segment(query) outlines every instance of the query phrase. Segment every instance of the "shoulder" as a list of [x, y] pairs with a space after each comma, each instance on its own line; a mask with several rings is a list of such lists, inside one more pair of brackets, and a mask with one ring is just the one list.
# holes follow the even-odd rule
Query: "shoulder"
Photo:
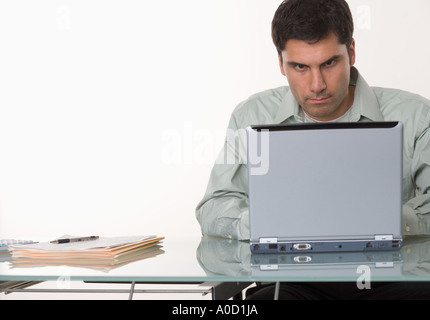
[[283, 86], [278, 88], [266, 90], [252, 95], [247, 99], [241, 102], [234, 110], [232, 114], [232, 121], [236, 121], [237, 127], [245, 127], [249, 125], [256, 124], [269, 123], [273, 122], [284, 98], [290, 90], [288, 86]]
[[405, 125], [406, 136], [410, 135], [411, 139], [418, 139], [424, 132], [428, 132], [430, 127], [430, 100], [427, 99], [417, 94], [397, 89], [381, 88], [372, 88], [378, 100], [384, 119], [388, 121], [400, 121]]
[[373, 90], [377, 98], [381, 108], [381, 112], [388, 111], [393, 111], [396, 109], [402, 110], [406, 114], [412, 114], [418, 112], [427, 114], [430, 110], [430, 100], [427, 99], [417, 94], [406, 91], [396, 89], [373, 87]]

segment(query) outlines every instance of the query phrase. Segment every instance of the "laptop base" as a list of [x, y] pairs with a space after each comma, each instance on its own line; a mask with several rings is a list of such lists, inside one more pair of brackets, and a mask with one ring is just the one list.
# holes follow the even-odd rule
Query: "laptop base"
[[309, 252], [337, 252], [360, 251], [380, 251], [399, 250], [402, 246], [402, 239], [389, 239], [387, 240], [358, 240], [324, 241], [288, 242], [251, 242], [250, 247], [252, 253], [286, 253]]

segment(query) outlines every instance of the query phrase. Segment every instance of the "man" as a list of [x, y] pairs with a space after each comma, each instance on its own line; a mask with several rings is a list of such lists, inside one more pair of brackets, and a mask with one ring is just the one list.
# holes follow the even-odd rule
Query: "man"
[[430, 183], [430, 101], [418, 96], [404, 91], [369, 87], [354, 65], [356, 60], [355, 43], [353, 36], [353, 19], [347, 3], [343, 0], [287, 0], [282, 3], [275, 14], [272, 24], [272, 37], [277, 50], [281, 73], [288, 79], [289, 86], [266, 91], [255, 95], [240, 104], [234, 111], [231, 118], [223, 152], [213, 169], [205, 196], [197, 206], [196, 215], [204, 234], [244, 240], [249, 239], [249, 223], [247, 169], [243, 160], [246, 153], [246, 137], [240, 133], [249, 125], [262, 124], [279, 124], [338, 121], [350, 122], [363, 121], [400, 121], [404, 124], [403, 217], [403, 235], [430, 234]]

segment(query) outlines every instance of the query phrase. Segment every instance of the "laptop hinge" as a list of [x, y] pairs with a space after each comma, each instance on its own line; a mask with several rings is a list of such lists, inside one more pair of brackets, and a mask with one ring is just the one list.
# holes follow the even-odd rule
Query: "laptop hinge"
[[276, 238], [260, 238], [259, 241], [261, 243], [277, 243], [278, 241], [278, 239]]
[[375, 241], [393, 240], [393, 235], [375, 235]]

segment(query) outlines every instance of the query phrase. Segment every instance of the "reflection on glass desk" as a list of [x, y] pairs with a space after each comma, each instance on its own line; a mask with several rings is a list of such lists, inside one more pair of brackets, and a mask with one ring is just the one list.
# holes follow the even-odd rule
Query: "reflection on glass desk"
[[252, 255], [251, 260], [251, 272], [254, 277], [265, 277], [268, 272], [274, 274], [276, 278], [282, 276], [306, 280], [314, 276], [335, 281], [339, 281], [343, 279], [348, 280], [353, 276], [356, 278], [365, 272], [371, 277], [388, 277], [393, 278], [402, 276], [403, 261], [401, 252], [390, 252], [356, 252], [303, 254], [266, 255]]
[[197, 256], [202, 266], [209, 275], [229, 276], [233, 278], [243, 278], [253, 282], [282, 281], [286, 282], [309, 281], [356, 281], [364, 272], [368, 272], [372, 281], [430, 281], [430, 238], [406, 238], [402, 249], [397, 251], [324, 253], [251, 254], [248, 242], [233, 241], [217, 239], [203, 238], [198, 249]]
[[0, 256], [0, 281], [47, 281], [62, 278], [73, 280], [121, 282], [206, 282], [210, 281], [225, 282], [307, 281], [356, 281], [360, 274], [359, 266], [366, 266], [371, 270], [372, 281], [430, 281], [430, 238], [406, 238], [402, 249], [398, 251], [363, 253], [330, 253], [308, 254], [252, 255], [247, 242], [207, 237], [189, 237], [179, 238], [166, 236], [161, 248], [163, 252], [155, 256], [141, 259], [110, 269], [98, 269], [65, 265], [26, 267], [15, 267], [9, 256], [5, 255]]

